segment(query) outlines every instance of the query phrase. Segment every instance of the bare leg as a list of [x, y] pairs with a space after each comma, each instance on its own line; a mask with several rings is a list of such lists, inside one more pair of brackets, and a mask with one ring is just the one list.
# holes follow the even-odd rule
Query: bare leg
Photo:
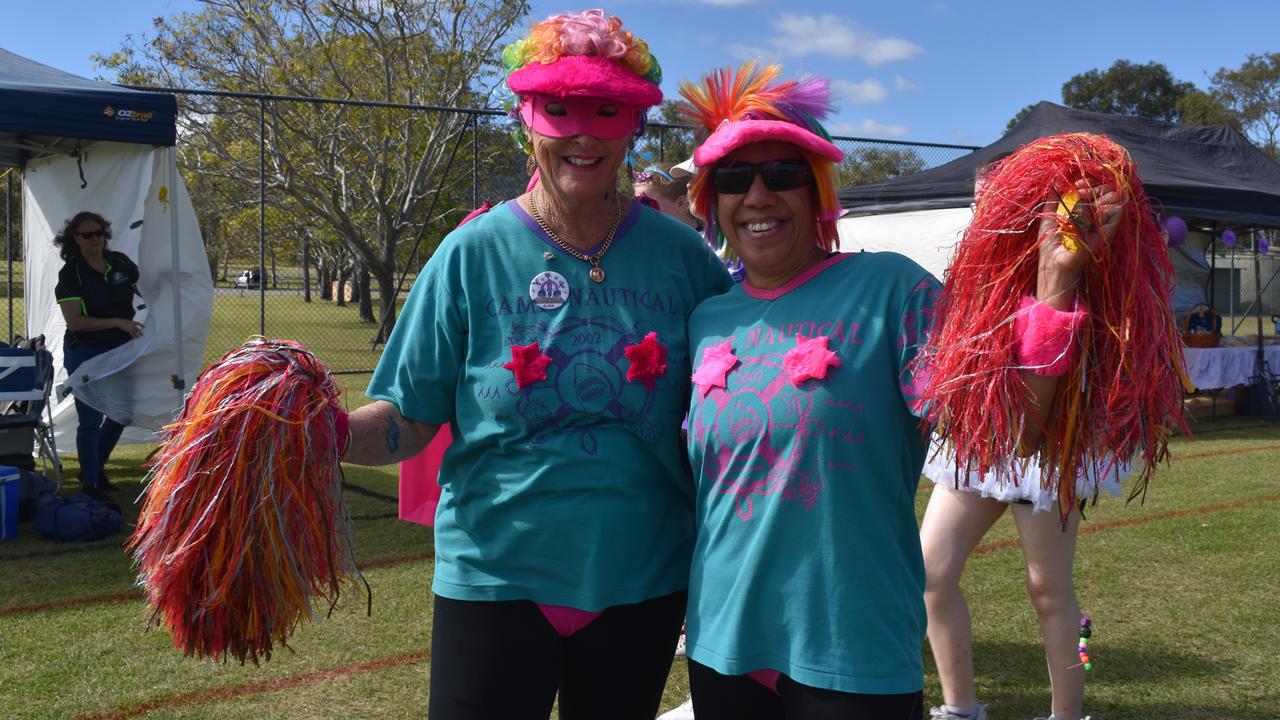
[[928, 617], [928, 637], [943, 689], [944, 702], [949, 705], [968, 706], [977, 704], [974, 681], [971, 620], [967, 603], [960, 588], [959, 581], [968, 557], [986, 533], [1003, 513], [1007, 505], [972, 492], [960, 491], [945, 485], [936, 485], [930, 498], [921, 527], [921, 540], [926, 572], [925, 600]]
[[1015, 505], [1013, 511], [1027, 565], [1027, 588], [1039, 619], [1052, 688], [1052, 711], [1057, 720], [1075, 720], [1081, 717], [1086, 672], [1080, 666], [1077, 650], [1079, 623], [1081, 611], [1076, 598], [1072, 572], [1080, 514], [1071, 512], [1067, 529], [1063, 531], [1056, 511], [1033, 513], [1031, 506]]

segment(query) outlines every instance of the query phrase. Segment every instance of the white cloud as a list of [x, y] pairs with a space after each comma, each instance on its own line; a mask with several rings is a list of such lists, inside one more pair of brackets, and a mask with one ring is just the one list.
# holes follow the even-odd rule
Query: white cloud
[[897, 138], [905, 136], [908, 131], [906, 126], [894, 124], [883, 124], [869, 118], [865, 118], [859, 122], [853, 123], [835, 122], [827, 124], [828, 131], [836, 135], [875, 138]]
[[894, 89], [900, 92], [913, 91], [919, 89], [916, 85], [901, 75], [896, 75], [894, 79]]
[[923, 48], [903, 38], [879, 36], [854, 24], [847, 24], [840, 16], [825, 14], [820, 16], [783, 14], [774, 22], [778, 35], [770, 40], [770, 44], [783, 53], [796, 56], [819, 54], [844, 59], [859, 59], [873, 67], [890, 62], [909, 59], [924, 52]]
[[778, 62], [780, 58], [778, 51], [772, 48], [767, 48], [739, 43], [734, 43], [727, 46], [725, 50], [733, 59], [740, 61], [755, 60], [766, 63]]
[[857, 104], [874, 103], [881, 102], [886, 97], [888, 92], [884, 85], [877, 80], [870, 78], [857, 83], [843, 80], [835, 80], [830, 84], [835, 94]]

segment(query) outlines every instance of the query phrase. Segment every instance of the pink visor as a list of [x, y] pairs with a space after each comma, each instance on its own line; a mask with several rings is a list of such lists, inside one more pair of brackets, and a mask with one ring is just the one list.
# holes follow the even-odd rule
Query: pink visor
[[844, 157], [844, 152], [832, 143], [809, 130], [783, 120], [747, 119], [736, 121], [725, 121], [695, 150], [694, 159], [698, 168], [711, 166], [740, 147], [758, 142], [779, 141], [795, 145], [834, 163], [840, 163]]
[[586, 135], [603, 139], [615, 139], [634, 134], [639, 127], [638, 116], [640, 108], [601, 98], [583, 97], [561, 97], [539, 94], [533, 94], [522, 98], [519, 106], [521, 118], [528, 127], [544, 136], [558, 138]]

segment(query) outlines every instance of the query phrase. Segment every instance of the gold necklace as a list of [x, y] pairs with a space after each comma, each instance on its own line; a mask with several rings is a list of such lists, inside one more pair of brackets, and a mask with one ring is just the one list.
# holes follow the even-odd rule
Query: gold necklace
[[576, 258], [588, 263], [592, 266], [588, 273], [589, 278], [594, 282], [599, 283], [603, 282], [605, 278], [605, 272], [600, 265], [602, 257], [606, 254], [610, 247], [620, 222], [621, 214], [621, 204], [620, 197], [615, 194], [616, 204], [615, 216], [611, 227], [598, 252], [589, 256], [580, 250], [564, 241], [554, 232], [550, 228], [541, 216], [536, 198], [539, 193], [539, 187], [530, 192], [530, 207], [532, 217], [547, 236], [559, 247], [567, 253]]

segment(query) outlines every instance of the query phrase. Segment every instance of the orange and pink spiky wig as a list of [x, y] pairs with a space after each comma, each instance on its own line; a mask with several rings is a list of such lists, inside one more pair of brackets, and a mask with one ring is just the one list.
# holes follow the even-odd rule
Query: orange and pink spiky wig
[[777, 65], [760, 66], [750, 61], [737, 69], [725, 68], [705, 75], [699, 83], [681, 83], [682, 111], [704, 128], [708, 137], [695, 151], [694, 160], [699, 170], [691, 184], [693, 212], [706, 220], [705, 234], [709, 243], [725, 252], [723, 235], [717, 220], [716, 194], [710, 180], [710, 169], [738, 148], [758, 142], [779, 141], [795, 145], [812, 170], [816, 182], [817, 244], [825, 250], [831, 251], [839, 242], [835, 223], [841, 212], [836, 192], [836, 164], [843, 160], [844, 153], [834, 145], [821, 122], [832, 110], [829, 83], [825, 78], [810, 77], [795, 81], [778, 81], [782, 69]]

